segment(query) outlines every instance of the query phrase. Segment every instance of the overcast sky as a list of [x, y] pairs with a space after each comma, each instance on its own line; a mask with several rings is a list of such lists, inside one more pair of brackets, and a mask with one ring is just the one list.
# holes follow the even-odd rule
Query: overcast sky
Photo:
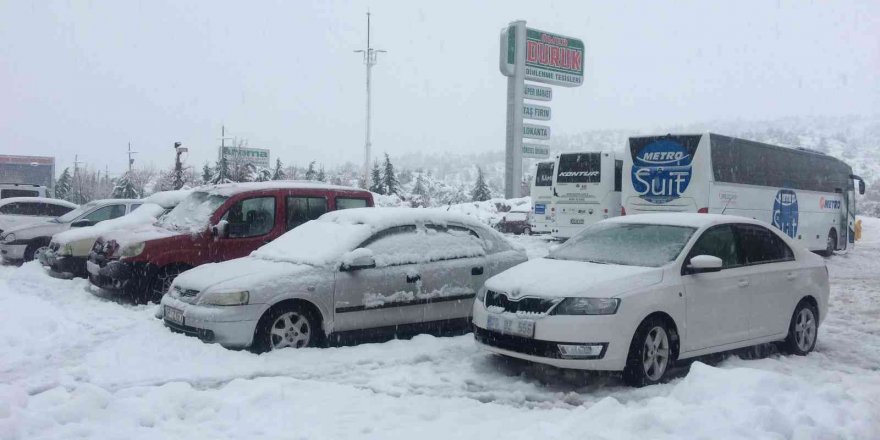
[[880, 1], [609, 2], [511, 1], [486, 2], [434, 1], [309, 2], [305, 1], [52, 1], [2, 0], [0, 10], [0, 154], [56, 155], [59, 169], [72, 164], [74, 155], [97, 168], [123, 171], [127, 141], [139, 152], [137, 164], [172, 165], [172, 142], [179, 140], [191, 148], [188, 162], [198, 167], [215, 157], [222, 124], [231, 135], [249, 139], [249, 145], [270, 148], [273, 159], [303, 164], [313, 159], [329, 164], [362, 160], [364, 129], [364, 69], [361, 56], [352, 52], [365, 46], [365, 10], [373, 11], [373, 46], [387, 51], [374, 69], [374, 152], [397, 154], [415, 150], [463, 152], [501, 150], [504, 144], [506, 78], [498, 72], [499, 30], [512, 20], [523, 19], [532, 27], [583, 39], [586, 45], [585, 84], [578, 88], [554, 87], [552, 130], [557, 134], [608, 128], [647, 128], [719, 119], [753, 120], [806, 115], [880, 114]]

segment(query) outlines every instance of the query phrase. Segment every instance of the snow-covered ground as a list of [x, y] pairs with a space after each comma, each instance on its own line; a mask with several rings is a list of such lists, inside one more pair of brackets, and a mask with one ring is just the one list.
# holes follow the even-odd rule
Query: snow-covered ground
[[[820, 331], [816, 352], [804, 358], [774, 355], [754, 361], [731, 357], [695, 363], [668, 384], [638, 389], [627, 388], [615, 377], [536, 367], [490, 355], [476, 348], [470, 335], [442, 338], [424, 335], [412, 339], [337, 348], [282, 351], [260, 355], [226, 349], [169, 332], [153, 317], [155, 307], [122, 304], [91, 294], [85, 281], [49, 278], [37, 264], [0, 268], [0, 439], [218, 439], [295, 438], [458, 439], [615, 438], [880, 439], [880, 219], [865, 219], [865, 239], [855, 251], [833, 257], [829, 263], [833, 280], [830, 313]], [[538, 237], [511, 237], [535, 257], [545, 254], [551, 242]]]

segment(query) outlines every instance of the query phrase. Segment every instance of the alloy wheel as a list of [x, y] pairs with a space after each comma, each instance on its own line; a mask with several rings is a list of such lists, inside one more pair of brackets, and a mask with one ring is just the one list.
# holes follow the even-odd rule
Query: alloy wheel
[[795, 325], [795, 341], [799, 350], [806, 352], [812, 348], [816, 335], [816, 320], [813, 312], [810, 308], [805, 307], [798, 313]]
[[668, 364], [670, 350], [668, 337], [665, 329], [660, 326], [654, 326], [647, 334], [644, 344], [642, 356], [642, 364], [645, 374], [650, 380], [655, 381], [659, 380], [665, 372]]
[[290, 347], [299, 348], [308, 346], [311, 338], [311, 329], [308, 321], [306, 317], [296, 312], [291, 312], [284, 313], [277, 317], [270, 328], [270, 346], [272, 350]]

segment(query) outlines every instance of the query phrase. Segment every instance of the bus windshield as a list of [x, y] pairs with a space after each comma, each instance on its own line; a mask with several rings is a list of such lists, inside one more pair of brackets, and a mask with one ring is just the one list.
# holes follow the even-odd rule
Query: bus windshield
[[554, 165], [551, 161], [537, 164], [537, 169], [535, 177], [535, 187], [547, 187], [552, 186], [553, 173]]
[[601, 181], [601, 153], [596, 153], [573, 153], [560, 155], [557, 176], [557, 183], [596, 183]]

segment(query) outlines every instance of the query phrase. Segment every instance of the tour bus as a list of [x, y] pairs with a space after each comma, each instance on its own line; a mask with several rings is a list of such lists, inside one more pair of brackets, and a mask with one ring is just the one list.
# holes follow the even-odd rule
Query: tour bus
[[551, 232], [552, 222], [551, 214], [553, 199], [553, 193], [552, 189], [555, 161], [544, 161], [537, 164], [535, 175], [532, 182], [530, 194], [532, 203], [531, 232], [535, 234], [545, 234]]
[[704, 134], [633, 137], [629, 139], [624, 168], [630, 175], [625, 179], [623, 195], [624, 213], [677, 212], [719, 213], [749, 217], [770, 223], [811, 250], [827, 255], [845, 249], [854, 242], [855, 206], [854, 180], [859, 180], [859, 193], [864, 195], [864, 181], [852, 173], [851, 167], [842, 161], [821, 153], [800, 148], [788, 148], [709, 133]]
[[609, 150], [600, 152], [590, 152], [568, 153], [558, 155], [555, 162], [555, 171], [553, 179], [553, 214], [554, 222], [551, 233], [554, 238], [563, 240], [572, 237], [587, 225], [621, 214], [621, 183], [622, 161], [617, 159], [615, 154]]

